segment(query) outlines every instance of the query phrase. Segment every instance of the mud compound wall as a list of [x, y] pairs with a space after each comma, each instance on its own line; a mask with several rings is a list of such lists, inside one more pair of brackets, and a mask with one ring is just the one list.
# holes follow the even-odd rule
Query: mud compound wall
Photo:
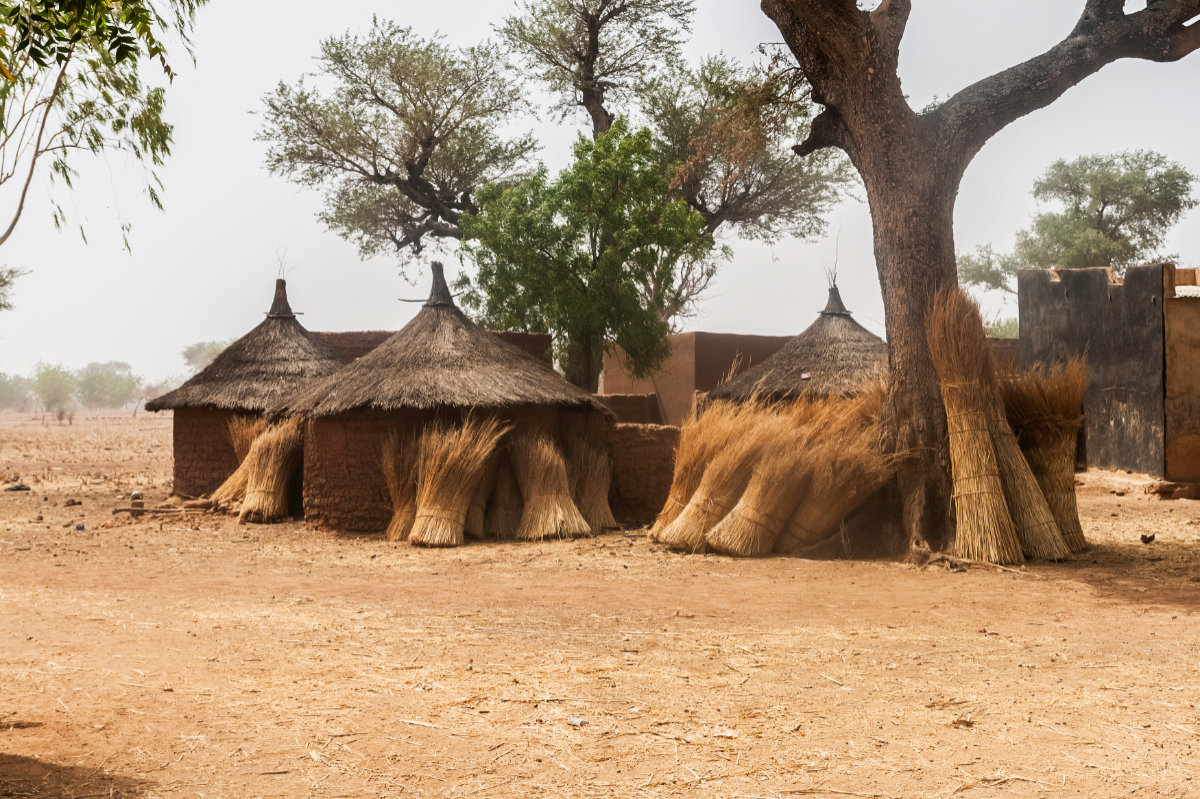
[[394, 426], [390, 419], [376, 415], [352, 415], [310, 420], [306, 423], [304, 447], [303, 503], [306, 522], [320, 529], [353, 532], [382, 532], [391, 520], [392, 509], [380, 465], [380, 446]]
[[1055, 363], [1086, 352], [1089, 374], [1084, 407], [1084, 446], [1089, 467], [1133, 470], [1163, 477], [1165, 472], [1164, 353], [1164, 279], [1169, 280], [1169, 265], [1160, 264], [1129, 268], [1123, 283], [1112, 280], [1107, 269], [1064, 270], [1056, 274], [1043, 271], [1021, 272], [1018, 283], [1021, 363]]
[[[1165, 388], [1166, 444], [1166, 477], [1171, 480], [1200, 483], [1200, 296], [1177, 297], [1166, 299], [1165, 326], [1166, 384]], [[1196, 275], [1195, 270], [1178, 270], [1178, 285], [1195, 285]]]
[[679, 444], [680, 428], [672, 426], [618, 423], [613, 428], [610, 448], [613, 477], [609, 503], [617, 519], [624, 525], [651, 523], [666, 501], [672, 481], [675, 453]]
[[619, 422], [625, 423], [648, 424], [662, 424], [663, 420], [658, 403], [657, 394], [598, 394], [593, 397], [614, 414]]
[[209, 494], [237, 469], [238, 463], [228, 429], [228, 422], [236, 415], [232, 412], [207, 409], [195, 409], [184, 408], [173, 411], [173, 453], [174, 459], [173, 480], [173, 492], [178, 495], [193, 498]]

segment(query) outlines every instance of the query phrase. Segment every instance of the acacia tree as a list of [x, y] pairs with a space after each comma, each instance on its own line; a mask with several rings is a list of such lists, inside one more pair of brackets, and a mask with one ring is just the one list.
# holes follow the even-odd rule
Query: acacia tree
[[1034, 217], [1030, 229], [1018, 231], [1012, 254], [996, 253], [990, 244], [978, 246], [973, 254], [958, 255], [959, 278], [964, 284], [1014, 293], [1016, 274], [1021, 268], [1060, 269], [1106, 266], [1121, 275], [1129, 265], [1169, 257], [1160, 252], [1169, 230], [1197, 203], [1191, 188], [1197, 178], [1183, 166], [1156, 152], [1142, 150], [1113, 154], [1086, 155], [1070, 161], [1056, 160], [1034, 184], [1033, 195], [1038, 201], [1059, 203], [1061, 209], [1041, 212]]
[[1072, 86], [1120, 57], [1172, 62], [1200, 47], [1200, 0], [1151, 0], [1142, 11], [1125, 12], [1125, 0], [1085, 0], [1080, 18], [1066, 38], [1042, 54], [964, 88], [944, 102], [917, 113], [908, 105], [897, 72], [899, 48], [911, 10], [912, 0], [884, 0], [865, 11], [853, 0], [761, 0], [761, 9], [775, 23], [813, 89], [813, 99], [825, 108], [814, 120], [808, 137], [792, 149], [802, 158], [830, 147], [845, 151], [863, 179], [873, 221], [875, 253], [885, 307], [891, 375], [886, 422], [888, 447], [910, 453], [899, 470], [906, 529], [911, 537], [923, 536], [935, 548], [951, 542], [949, 466], [946, 419], [925, 337], [926, 307], [931, 294], [956, 282], [952, 211], [961, 179], [973, 157], [991, 137], [1018, 118], [1053, 102]]
[[312, 88], [302, 79], [293, 87], [283, 83], [265, 99], [264, 125], [257, 138], [268, 143], [267, 168], [302, 185], [326, 190], [326, 209], [319, 217], [333, 230], [356, 244], [364, 257], [385, 253], [419, 253], [431, 240], [461, 239], [461, 214], [478, 210], [473, 194], [487, 182], [507, 183], [521, 176], [536, 145], [530, 135], [507, 137], [498, 132], [527, 106], [501, 50], [488, 44], [458, 50], [439, 38], [423, 39], [407, 28], [376, 19], [366, 38], [349, 33], [322, 41], [316, 75], [329, 89]]

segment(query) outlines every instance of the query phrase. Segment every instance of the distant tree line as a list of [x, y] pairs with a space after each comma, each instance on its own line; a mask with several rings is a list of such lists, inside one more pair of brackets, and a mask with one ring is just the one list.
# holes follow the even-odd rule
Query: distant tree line
[[81, 369], [73, 371], [59, 364], [39, 363], [30, 376], [0, 373], [0, 409], [49, 414], [61, 420], [77, 409], [117, 409], [135, 407], [143, 401], [156, 397], [173, 387], [176, 381], [170, 380], [151, 383], [134, 373], [129, 363], [117, 361], [91, 363]]

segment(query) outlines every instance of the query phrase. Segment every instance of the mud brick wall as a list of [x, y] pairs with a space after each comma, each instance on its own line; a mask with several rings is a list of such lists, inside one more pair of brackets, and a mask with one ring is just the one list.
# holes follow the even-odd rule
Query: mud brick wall
[[1089, 373], [1084, 406], [1084, 444], [1087, 466], [1131, 470], [1161, 476], [1165, 474], [1164, 349], [1164, 281], [1170, 281], [1170, 265], [1158, 264], [1129, 268], [1123, 282], [1114, 281], [1107, 269], [1072, 269], [1053, 274], [1045, 271], [1022, 271], [1018, 283], [1021, 363], [1055, 363], [1086, 352]]
[[[1200, 482], [1200, 297], [1177, 297], [1166, 300], [1165, 314], [1166, 326], [1166, 477], [1170, 480], [1188, 482]], [[1193, 270], [1177, 270], [1178, 285], [1195, 285], [1196, 275]]]
[[380, 465], [381, 444], [394, 427], [392, 419], [379, 415], [352, 415], [309, 420], [306, 424], [304, 446], [303, 503], [306, 522], [319, 529], [352, 532], [383, 532], [391, 521], [392, 509]]
[[641, 424], [662, 424], [663, 421], [656, 394], [598, 394], [593, 397], [614, 414], [619, 422]]
[[610, 505], [618, 521], [628, 525], [652, 522], [666, 501], [672, 481], [675, 455], [679, 443], [680, 429], [673, 426], [618, 423], [612, 429], [610, 449], [613, 477], [610, 495]]
[[210, 493], [217, 488], [236, 470], [239, 463], [228, 432], [228, 422], [236, 415], [232, 412], [207, 409], [192, 409], [184, 408], [173, 411], [173, 442], [174, 470], [173, 493], [188, 497], [199, 497]]

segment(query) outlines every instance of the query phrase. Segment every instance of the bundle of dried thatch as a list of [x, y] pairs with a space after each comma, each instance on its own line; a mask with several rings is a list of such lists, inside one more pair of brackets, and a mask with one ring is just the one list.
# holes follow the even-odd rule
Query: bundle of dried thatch
[[262, 416], [236, 416], [228, 421], [230, 439], [239, 463], [238, 468], [211, 494], [211, 500], [214, 507], [218, 507], [244, 499], [248, 480], [248, 466], [246, 459], [254, 440], [267, 428], [267, 421]]
[[494, 490], [496, 479], [497, 469], [498, 451], [494, 451], [488, 458], [482, 469], [482, 475], [470, 499], [464, 524], [464, 533], [467, 538], [478, 540], [485, 538], [485, 523], [488, 500]]
[[833, 534], [838, 525], [893, 476], [898, 455], [885, 456], [880, 450], [878, 420], [884, 394], [882, 386], [873, 386], [859, 396], [833, 403], [813, 423], [816, 429], [810, 439], [808, 451], [798, 470], [806, 488], [778, 538], [776, 552], [794, 553], [824, 540]]
[[393, 515], [385, 534], [387, 541], [402, 541], [408, 538], [416, 513], [417, 486], [418, 482], [416, 448], [413, 443], [400, 435], [398, 431], [393, 431], [384, 441], [380, 454], [381, 468], [393, 509]]
[[[611, 465], [603, 430], [573, 429], [569, 426], [564, 432], [566, 459], [572, 499], [594, 533], [619, 526], [609, 506], [609, 495], [611, 483]], [[592, 414], [603, 424], [604, 420], [600, 414]]]
[[739, 406], [731, 403], [720, 402], [711, 404], [702, 416], [689, 418], [681, 429], [679, 446], [676, 452], [672, 484], [666, 501], [649, 533], [652, 540], [661, 541], [661, 534], [681, 514], [700, 484], [706, 468], [715, 455], [723, 449], [727, 443], [737, 435], [739, 420]]
[[469, 417], [460, 425], [438, 424], [428, 426], [419, 438], [417, 508], [408, 541], [417, 546], [458, 546], [464, 543], [466, 515], [472, 498], [484, 474], [487, 462], [498, 444], [510, 427], [495, 418], [480, 419]]
[[1077, 434], [1080, 424], [1087, 376], [1085, 359], [1077, 358], [1047, 370], [1032, 369], [1005, 376], [1001, 381], [1005, 409], [1009, 423], [1017, 435], [1021, 449], [1045, 497], [1066, 545], [1073, 552], [1081, 552], [1088, 548], [1079, 520], [1075, 494], [1074, 473]]
[[543, 431], [529, 430], [511, 438], [508, 450], [522, 498], [522, 512], [515, 536], [521, 540], [541, 540], [552, 538], [576, 537], [590, 535], [591, 527], [572, 501], [565, 462], [553, 439]]
[[[729, 436], [730, 431], [719, 424], [710, 428], [702, 423], [699, 427], [701, 437], [708, 431], [724, 440], [721, 448], [701, 443], [702, 447], [716, 453], [708, 463], [699, 465], [703, 470], [699, 484], [681, 513], [658, 534], [658, 541], [671, 548], [689, 552], [707, 551], [706, 535], [735, 507], [745, 490], [763, 453], [769, 451], [771, 444], [787, 433], [792, 424], [784, 415], [752, 405], [736, 406], [729, 414], [735, 425], [736, 435]], [[710, 406], [705, 417], [717, 410], [717, 406]]]
[[989, 354], [977, 308], [958, 288], [941, 291], [934, 297], [928, 310], [926, 335], [938, 377], [946, 410], [957, 522], [956, 547], [960, 557], [1005, 564], [1023, 562], [1021, 546], [1006, 500], [997, 456], [991, 433], [994, 402], [989, 390], [987, 368]]
[[515, 539], [521, 522], [523, 506], [522, 498], [512, 464], [503, 448], [496, 453], [495, 479], [488, 499], [484, 520], [484, 533], [486, 537], [504, 540]]
[[245, 461], [248, 471], [246, 494], [239, 516], [239, 522], [267, 523], [288, 515], [288, 486], [300, 463], [303, 441], [303, 421], [297, 417], [290, 417], [272, 425], [255, 439]]

